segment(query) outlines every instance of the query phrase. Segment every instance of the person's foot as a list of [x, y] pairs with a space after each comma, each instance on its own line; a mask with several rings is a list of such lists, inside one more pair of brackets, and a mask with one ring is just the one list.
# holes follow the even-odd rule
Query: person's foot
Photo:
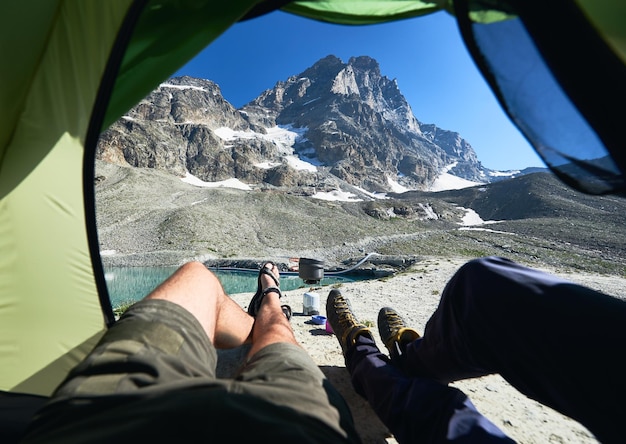
[[[247, 312], [255, 318], [263, 301], [268, 294], [275, 293], [279, 298], [282, 298], [282, 294], [279, 287], [279, 268], [272, 262], [267, 261], [260, 269], [258, 279], [257, 290], [249, 304]], [[282, 305], [281, 308], [287, 319], [291, 319], [292, 311], [290, 305]]]
[[257, 282], [257, 289], [248, 306], [248, 313], [254, 317], [256, 317], [262, 302], [266, 295], [273, 292], [277, 293], [280, 298], [282, 295], [279, 288], [279, 272], [277, 266], [272, 262], [265, 262], [262, 266], [259, 272]]
[[378, 318], [378, 326], [380, 336], [389, 352], [391, 360], [400, 362], [408, 344], [421, 337], [416, 330], [407, 327], [403, 318], [393, 309], [389, 307], [384, 307], [379, 311]]
[[332, 289], [327, 297], [326, 308], [327, 320], [330, 324], [338, 340], [344, 354], [350, 346], [354, 345], [357, 337], [364, 334], [371, 336], [370, 329], [363, 324], [359, 322], [352, 312], [352, 308], [349, 300], [343, 296], [338, 289]]
[[272, 288], [277, 290], [273, 291], [282, 297], [279, 287], [280, 287], [280, 271], [277, 266], [277, 265], [272, 262], [266, 262], [260, 270], [259, 275], [259, 279], [262, 291], [266, 294], [272, 292]]

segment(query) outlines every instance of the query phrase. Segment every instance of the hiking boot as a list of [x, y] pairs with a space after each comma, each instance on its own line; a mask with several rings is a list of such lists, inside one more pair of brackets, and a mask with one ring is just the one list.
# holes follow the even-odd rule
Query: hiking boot
[[393, 309], [389, 307], [384, 307], [379, 311], [378, 318], [378, 326], [380, 336], [389, 352], [391, 360], [400, 362], [408, 344], [421, 337], [416, 330], [407, 327], [403, 318]]
[[371, 338], [371, 333], [369, 328], [359, 322], [353, 314], [351, 305], [348, 299], [342, 296], [341, 292], [337, 289], [332, 289], [327, 297], [326, 308], [327, 320], [330, 324], [338, 340], [344, 354], [350, 346], [354, 345], [356, 340], [359, 335], [368, 334]]

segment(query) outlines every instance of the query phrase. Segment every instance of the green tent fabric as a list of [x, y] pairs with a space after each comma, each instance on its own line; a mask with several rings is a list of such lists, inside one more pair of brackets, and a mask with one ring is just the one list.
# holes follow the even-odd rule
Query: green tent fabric
[[121, 23], [129, 6], [129, 1], [93, 2], [69, 1], [25, 1], [2, 3], [2, 85], [0, 96], [2, 125], [0, 142], [0, 389], [47, 394], [93, 344], [105, 326], [98, 298], [87, 240], [83, 202], [82, 157], [87, 129], [104, 68]]
[[415, 17], [444, 9], [447, 5], [447, 1], [434, 2], [412, 1], [408, 0], [384, 1], [359, 0], [361, 1], [296, 1], [285, 6], [283, 10], [302, 16], [334, 23], [353, 25], [361, 25], [381, 23], [388, 21]]
[[[114, 321], [104, 279], [97, 241], [93, 184], [95, 146], [101, 130], [107, 127], [234, 23], [278, 8], [312, 19], [344, 24], [361, 25], [408, 18], [443, 10], [455, 12], [452, 0], [433, 2], [398, 0], [337, 0], [288, 2], [284, 0], [24, 0], [0, 4], [0, 56], [3, 62], [0, 71], [0, 256], [0, 390], [48, 395]], [[487, 24], [509, 18], [508, 7], [518, 1], [469, 2], [473, 21]], [[623, 48], [625, 39], [613, 15], [585, 0], [595, 24], [608, 30], [607, 38], [615, 48]]]

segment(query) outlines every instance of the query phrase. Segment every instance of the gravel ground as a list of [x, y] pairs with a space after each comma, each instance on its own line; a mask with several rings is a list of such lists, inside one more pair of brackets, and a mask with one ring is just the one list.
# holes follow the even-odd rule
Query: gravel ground
[[[407, 270], [391, 278], [375, 279], [341, 285], [341, 292], [350, 299], [356, 316], [363, 322], [371, 321], [373, 333], [378, 344], [382, 347], [376, 324], [378, 310], [384, 306], [391, 306], [399, 311], [409, 325], [422, 332], [428, 319], [437, 306], [441, 292], [449, 279], [464, 262], [465, 258], [446, 258], [424, 257]], [[588, 430], [576, 422], [545, 406], [521, 394], [497, 374], [484, 377], [460, 381], [453, 384], [468, 395], [479, 411], [508, 435], [521, 444], [572, 443], [590, 444], [598, 442]], [[294, 313], [291, 323], [296, 337], [333, 384], [347, 400], [364, 443], [392, 443], [396, 442], [365, 400], [353, 391], [337, 339], [318, 326], [312, 324], [309, 316], [302, 315], [303, 293], [309, 289], [285, 292], [284, 301], [292, 306]], [[571, 273], [548, 267], [540, 267], [542, 270], [617, 297], [626, 298], [626, 279], [614, 276], [599, 275], [594, 273]], [[222, 353], [223, 376], [228, 376], [244, 356], [246, 349], [236, 349]], [[230, 296], [245, 309], [253, 294], [249, 292]], [[324, 306], [329, 287], [315, 290], [320, 294], [321, 306]]]

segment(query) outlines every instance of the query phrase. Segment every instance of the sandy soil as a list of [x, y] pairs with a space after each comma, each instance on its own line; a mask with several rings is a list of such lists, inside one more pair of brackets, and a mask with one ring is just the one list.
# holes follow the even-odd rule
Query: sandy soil
[[[520, 394], [499, 376], [493, 375], [459, 382], [454, 385], [466, 393], [481, 412], [511, 437], [520, 443], [597, 443], [590, 432], [574, 421]], [[384, 306], [392, 306], [401, 313], [410, 326], [422, 332], [426, 322], [436, 307], [445, 284], [464, 261], [453, 259], [432, 259], [420, 262], [408, 272], [388, 279], [357, 282], [343, 285], [340, 291], [350, 299], [356, 315], [362, 321], [371, 321], [375, 325], [379, 309]], [[284, 299], [294, 310], [292, 324], [296, 337], [335, 386], [344, 396], [351, 408], [358, 429], [365, 443], [391, 443], [396, 442], [366, 402], [352, 388], [337, 339], [319, 326], [311, 323], [310, 317], [302, 314], [303, 293], [309, 289], [285, 292]], [[590, 287], [622, 298], [626, 297], [626, 279], [613, 276], [577, 274], [566, 274], [545, 270]], [[242, 307], [246, 308], [252, 293], [231, 295]], [[318, 289], [323, 312], [329, 288]], [[382, 349], [382, 343], [374, 326], [373, 331]]]

